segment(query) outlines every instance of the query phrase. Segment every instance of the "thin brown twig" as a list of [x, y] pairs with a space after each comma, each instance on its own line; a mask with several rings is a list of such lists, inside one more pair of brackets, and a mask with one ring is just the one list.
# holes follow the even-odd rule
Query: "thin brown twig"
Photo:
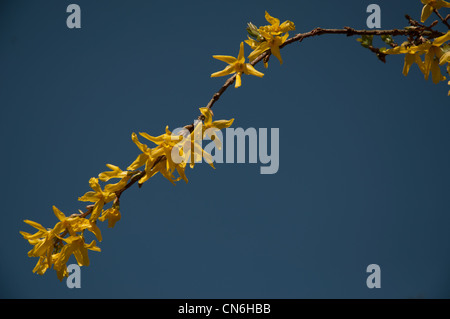
[[449, 28], [447, 29], [450, 29], [450, 25], [447, 20], [448, 18], [448, 16], [445, 18], [444, 19], [437, 9], [433, 9], [434, 12], [439, 18], [443, 23], [444, 24]]
[[438, 24], [440, 22], [437, 20], [433, 21], [433, 23], [429, 26], [423, 24], [414, 19], [410, 16], [406, 14], [405, 17], [409, 22], [411, 26], [419, 27], [429, 31], [434, 31], [432, 28]]

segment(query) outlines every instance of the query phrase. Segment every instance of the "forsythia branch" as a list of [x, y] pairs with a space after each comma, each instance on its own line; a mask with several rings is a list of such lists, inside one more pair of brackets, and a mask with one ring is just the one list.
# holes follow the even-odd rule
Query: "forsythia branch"
[[[34, 247], [28, 252], [28, 256], [40, 258], [33, 271], [41, 275], [53, 266], [60, 280], [68, 276], [66, 264], [72, 254], [80, 265], [89, 265], [88, 250], [101, 251], [94, 241], [86, 245], [85, 238], [85, 230], [92, 232], [98, 240], [102, 242], [102, 236], [96, 222], [108, 220], [108, 226], [113, 227], [120, 218], [120, 198], [125, 191], [138, 182], [139, 187], [150, 178], [159, 173], [174, 184], [181, 179], [188, 181], [184, 171], [188, 162], [191, 168], [202, 158], [214, 168], [211, 155], [204, 151], [195, 141], [195, 135], [200, 134], [201, 138], [208, 136], [220, 148], [222, 144], [215, 133], [232, 125], [234, 119], [213, 121], [213, 106], [233, 83], [240, 88], [243, 74], [261, 77], [265, 75], [253, 67], [260, 62], [267, 68], [271, 55], [283, 63], [280, 50], [293, 43], [301, 43], [304, 39], [329, 34], [340, 34], [349, 36], [362, 36], [358, 40], [362, 46], [373, 52], [381, 61], [385, 62], [386, 56], [392, 54], [405, 54], [403, 74], [407, 75], [412, 64], [417, 64], [427, 80], [431, 72], [434, 84], [447, 79], [441, 74], [440, 66], [447, 63], [447, 72], [450, 73], [450, 47], [447, 43], [450, 39], [450, 32], [444, 33], [434, 29], [439, 22], [435, 21], [429, 26], [423, 24], [433, 11], [438, 16], [442, 24], [449, 28], [448, 16], [444, 19], [438, 10], [444, 7], [450, 9], [450, 3], [442, 0], [421, 0], [423, 5], [421, 23], [406, 15], [410, 25], [402, 29], [380, 30], [359, 30], [349, 27], [338, 29], [315, 28], [309, 32], [299, 33], [290, 38], [288, 33], [296, 29], [294, 23], [288, 20], [284, 22], [265, 13], [265, 18], [269, 24], [258, 28], [252, 23], [247, 24], [248, 39], [240, 43], [238, 58], [218, 54], [212, 57], [228, 64], [223, 70], [213, 73], [211, 77], [231, 75], [200, 111], [198, 121], [185, 126], [183, 133], [173, 134], [167, 126], [164, 134], [154, 137], [146, 133], [139, 133], [142, 137], [156, 145], [153, 149], [139, 141], [137, 134], [132, 133], [132, 139], [141, 152], [133, 163], [125, 170], [110, 164], [106, 164], [110, 171], [100, 173], [97, 178], [91, 178], [89, 184], [92, 190], [84, 194], [79, 200], [94, 203], [87, 206], [85, 212], [80, 211], [67, 217], [53, 205], [53, 211], [59, 222], [51, 229], [29, 220], [24, 222], [38, 230], [35, 234], [20, 232]], [[377, 35], [390, 49], [374, 47], [373, 40]], [[248, 56], [247, 64], [244, 52], [244, 42], [248, 44], [253, 51]], [[120, 179], [116, 184], [106, 184], [102, 190], [99, 181], [107, 182], [111, 179]], [[395, 42], [393, 37], [404, 36], [408, 40], [399, 45]], [[112, 207], [104, 209], [105, 205], [112, 202]], [[178, 156], [182, 161], [175, 160]], [[180, 176], [176, 179], [175, 172]], [[423, 62], [421, 55], [425, 55]]]

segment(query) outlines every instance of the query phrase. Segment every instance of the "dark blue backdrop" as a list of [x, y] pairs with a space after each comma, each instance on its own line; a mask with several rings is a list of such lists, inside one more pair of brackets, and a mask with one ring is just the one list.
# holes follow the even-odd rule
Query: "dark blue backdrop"
[[[246, 38], [245, 23], [265, 24], [264, 11], [268, 10], [273, 16], [294, 21], [300, 33], [318, 26], [366, 28], [366, 8], [372, 1], [269, 1], [54, 1], [3, 1], [0, 5], [0, 121], [2, 153], [0, 298], [446, 298], [450, 296], [449, 163], [450, 116], [448, 86], [425, 82], [416, 65], [406, 79], [401, 73], [404, 60], [399, 56], [390, 57], [386, 66], [353, 38], [337, 35], [310, 39], [282, 50], [283, 65], [273, 58], [267, 71], [260, 64], [256, 68], [266, 73], [263, 79], [244, 75], [241, 89], [230, 88], [214, 108], [216, 119], [235, 118], [234, 127], [280, 128], [280, 169], [276, 175], [259, 175], [259, 164], [217, 164], [214, 171], [206, 163], [187, 170], [189, 185], [181, 181], [175, 187], [160, 176], [125, 193], [121, 202], [122, 218], [112, 230], [101, 224], [103, 234], [102, 253], [90, 252], [91, 266], [82, 268], [81, 289], [68, 289], [50, 269], [43, 277], [31, 273], [37, 260], [26, 257], [30, 246], [18, 232], [33, 230], [22, 221], [29, 218], [51, 228], [57, 221], [50, 208], [55, 205], [68, 215], [83, 207], [77, 198], [89, 190], [88, 179], [105, 170], [108, 162], [125, 168], [139, 153], [130, 136], [133, 131], [159, 135], [167, 124], [171, 129], [191, 123], [226, 78], [210, 78], [210, 74], [222, 69], [225, 64], [212, 58], [212, 54], [237, 55], [240, 42]], [[420, 18], [421, 1], [376, 1], [382, 7], [382, 28], [405, 27], [404, 13]], [[81, 6], [82, 29], [66, 28], [66, 7], [73, 2]], [[373, 263], [381, 265], [381, 289], [366, 288], [366, 266]]]

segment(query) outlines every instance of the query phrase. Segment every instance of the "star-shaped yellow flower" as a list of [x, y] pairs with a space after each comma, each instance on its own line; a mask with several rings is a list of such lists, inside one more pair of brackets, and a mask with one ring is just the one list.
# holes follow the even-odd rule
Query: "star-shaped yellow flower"
[[234, 119], [228, 120], [222, 120], [214, 121], [212, 120], [213, 116], [212, 110], [206, 107], [201, 107], [200, 111], [204, 117], [202, 132], [203, 138], [206, 134], [206, 136], [215, 142], [217, 148], [220, 150], [222, 146], [221, 142], [216, 136], [215, 132], [222, 129], [230, 127], [234, 121]]
[[[173, 147], [183, 139], [183, 136], [179, 135], [175, 135], [170, 131], [168, 126], [166, 126], [165, 132], [166, 133], [156, 137], [151, 136], [147, 133], [138, 133], [143, 137], [151, 141], [158, 146], [152, 150], [152, 155], [155, 160], [151, 166], [147, 164], [145, 169], [146, 175], [140, 179], [138, 183], [142, 184], [154, 175], [159, 172], [170, 181], [173, 183], [177, 180], [173, 176], [174, 169], [178, 171], [183, 170], [183, 172], [180, 176], [184, 176], [184, 168], [178, 166], [179, 164], [172, 162], [172, 154], [171, 154]], [[156, 160], [164, 155], [166, 157], [165, 161], [160, 161], [156, 164]]]
[[137, 137], [136, 133], [132, 132], [132, 139], [133, 141], [141, 151], [142, 152], [136, 159], [127, 169], [131, 171], [135, 170], [144, 165], [149, 166], [151, 167], [154, 160], [157, 157], [153, 156], [152, 151], [147, 145], [140, 143]]
[[[281, 56], [279, 47], [287, 40], [289, 31], [295, 30], [295, 26], [294, 23], [288, 20], [280, 24], [280, 20], [273, 17], [266, 11], [265, 14], [265, 19], [271, 24], [266, 26], [262, 26], [255, 30], [256, 27], [252, 24], [249, 24], [249, 33], [255, 39], [249, 38], [245, 42], [254, 50], [248, 57], [250, 61], [252, 61], [265, 51], [270, 50], [273, 55], [279, 60], [281, 65], [283, 62]], [[267, 61], [264, 61], [264, 67], [268, 67]]]
[[283, 33], [295, 30], [295, 24], [291, 21], [288, 20], [284, 22], [280, 25], [280, 20], [271, 16], [270, 15], [266, 10], [265, 13], [265, 19], [272, 25], [266, 26], [261, 26], [259, 29], [260, 33], [262, 31], [268, 33], [269, 33], [275, 36], [280, 35]]
[[245, 63], [244, 50], [244, 43], [241, 41], [239, 54], [237, 59], [231, 56], [218, 55], [214, 55], [213, 58], [220, 60], [229, 64], [224, 70], [211, 74], [211, 77], [215, 77], [224, 76], [234, 73], [236, 73], [236, 77], [235, 88], [241, 87], [241, 77], [242, 73], [253, 75], [263, 78], [264, 74], [258, 71], [249, 63]]
[[36, 233], [32, 234], [26, 232], [20, 231], [20, 232], [25, 239], [29, 241], [30, 244], [34, 246], [28, 253], [28, 257], [43, 257], [53, 250], [54, 240], [57, 234], [58, 234], [64, 230], [58, 227], [58, 230], [49, 229], [45, 229], [42, 225], [36, 222], [29, 220], [24, 220], [24, 222], [38, 230]]
[[127, 171], [122, 171], [119, 167], [109, 164], [105, 165], [112, 170], [111, 171], [103, 172], [99, 174], [99, 179], [106, 182], [113, 178], [119, 178], [121, 179], [118, 183], [114, 184], [109, 184], [105, 186], [104, 190], [107, 192], [116, 192], [120, 190], [124, 187], [125, 187], [128, 181], [129, 181], [133, 174], [133, 172]]
[[104, 191], [101, 188], [99, 184], [98, 179], [94, 177], [90, 179], [89, 184], [93, 190], [86, 193], [81, 197], [78, 198], [79, 201], [86, 201], [95, 203], [91, 214], [90, 220], [95, 221], [99, 217], [102, 210], [104, 204], [108, 203], [114, 200], [116, 196], [114, 192]]
[[434, 9], [438, 10], [442, 8], [442, 7], [449, 8], [450, 8], [450, 3], [442, 0], [421, 0], [422, 4], [424, 5], [422, 11], [421, 18], [421, 22], [425, 22], [427, 20], [434, 10]]
[[121, 219], [120, 209], [118, 205], [113, 205], [112, 207], [106, 210], [104, 210], [102, 214], [99, 218], [99, 220], [103, 222], [104, 221], [107, 219], [108, 221], [108, 227], [110, 228], [114, 227], [115, 223]]
[[[283, 62], [280, 52], [280, 47], [287, 39], [289, 35], [287, 33], [282, 36], [275, 36], [270, 33], [260, 30], [260, 34], [264, 37], [265, 41], [257, 43], [251, 42], [250, 44], [250, 40], [246, 40], [246, 43], [250, 45], [254, 50], [248, 57], [251, 62], [258, 57], [262, 53], [270, 49], [272, 54], [280, 61], [281, 65]], [[268, 66], [265, 64], [266, 68]], [[255, 46], [256, 43], [256, 48]]]
[[106, 164], [107, 167], [111, 169], [111, 171], [103, 172], [98, 175], [100, 176], [98, 176], [101, 181], [107, 182], [109, 179], [114, 178], [123, 178], [127, 176], [129, 172], [125, 171], [123, 171], [118, 167], [114, 165], [110, 164]]

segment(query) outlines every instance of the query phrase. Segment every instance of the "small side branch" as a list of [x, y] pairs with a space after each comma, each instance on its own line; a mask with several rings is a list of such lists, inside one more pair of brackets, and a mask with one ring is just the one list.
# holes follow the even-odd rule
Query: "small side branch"
[[450, 25], [447, 20], [450, 18], [450, 14], [445, 17], [447, 18], [443, 18], [442, 16], [437, 9], [432, 10], [434, 11], [434, 12], [439, 18], [442, 22], [444, 24], [449, 28], [447, 29], [450, 29]]

